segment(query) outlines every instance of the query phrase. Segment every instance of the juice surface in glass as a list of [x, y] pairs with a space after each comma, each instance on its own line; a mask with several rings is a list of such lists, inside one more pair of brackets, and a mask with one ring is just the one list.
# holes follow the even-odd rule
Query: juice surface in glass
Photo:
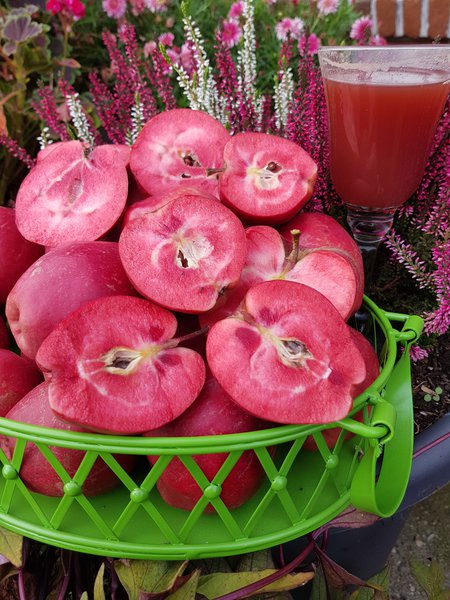
[[331, 178], [338, 193], [344, 203], [371, 208], [382, 208], [399, 206], [409, 198], [417, 188], [423, 175], [438, 120], [442, 113], [450, 88], [450, 82], [445, 74], [425, 75], [403, 72], [381, 72], [372, 74], [370, 81], [353, 82], [342, 79], [324, 79], [329, 114], [331, 165]]

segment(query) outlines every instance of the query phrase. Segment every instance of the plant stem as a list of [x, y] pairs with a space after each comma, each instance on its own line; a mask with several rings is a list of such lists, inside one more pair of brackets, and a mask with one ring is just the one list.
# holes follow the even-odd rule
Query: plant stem
[[[69, 552], [69, 559], [67, 568], [65, 572], [61, 588], [59, 592], [57, 600], [65, 600], [66, 598], [66, 594], [68, 587], [70, 579], [71, 571], [72, 556], [72, 552]], [[64, 567], [64, 560], [62, 560], [62, 564]], [[64, 553], [63, 552], [62, 555], [62, 559], [64, 555]]]

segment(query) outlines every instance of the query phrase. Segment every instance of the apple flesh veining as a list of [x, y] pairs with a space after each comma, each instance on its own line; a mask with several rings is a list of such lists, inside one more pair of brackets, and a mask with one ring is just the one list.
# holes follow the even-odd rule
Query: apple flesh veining
[[141, 294], [160, 305], [175, 311], [197, 313], [212, 309], [228, 287], [232, 287], [238, 280], [246, 257], [246, 242], [245, 231], [239, 219], [221, 203], [203, 196], [183, 194], [156, 211], [144, 214], [128, 222], [122, 232], [119, 242], [119, 252], [124, 267], [131, 282]]
[[[366, 377], [361, 383], [354, 385], [352, 392], [354, 398], [361, 394], [376, 380], [380, 373], [380, 367], [377, 354], [370, 343], [361, 333], [350, 328], [349, 331], [354, 342], [360, 351], [365, 363], [366, 369]], [[328, 447], [332, 449], [335, 445], [341, 432], [341, 428], [324, 429], [321, 433]], [[309, 450], [317, 450], [317, 445], [312, 437], [308, 437], [305, 441], [303, 447]], [[361, 410], [352, 417], [363, 423], [363, 412]], [[349, 432], [345, 435], [345, 440], [350, 438], [354, 435]]]
[[127, 276], [120, 260], [117, 243], [95, 241], [91, 242], [69, 244], [52, 249], [33, 264], [18, 280], [8, 296], [6, 304], [6, 315], [13, 335], [21, 351], [31, 358], [35, 357], [39, 346], [56, 325], [71, 312], [86, 302], [102, 296], [113, 295], [135, 295], [136, 293]]
[[24, 238], [17, 228], [15, 220], [15, 210], [5, 207], [0, 207], [0, 305], [6, 301], [7, 296], [17, 280], [28, 267], [40, 257], [44, 252], [44, 248], [40, 245], [30, 242]]
[[77, 241], [90, 241], [98, 239], [112, 227], [120, 216], [125, 206], [128, 192], [128, 180], [124, 147], [112, 145], [103, 145], [90, 149], [80, 141], [62, 142], [39, 161], [22, 182], [16, 200], [16, 223], [19, 230], [27, 240], [51, 247]]
[[222, 124], [204, 112], [188, 109], [175, 109], [162, 112], [155, 116], [143, 127], [132, 148], [130, 163], [131, 170], [139, 185], [151, 195], [159, 195], [169, 192], [181, 184], [193, 185], [209, 193], [218, 195], [218, 183], [216, 175], [208, 175], [207, 169], [220, 169], [223, 165], [223, 150], [230, 136]]
[[293, 241], [289, 246], [276, 229], [268, 226], [254, 226], [246, 229], [247, 247], [247, 256], [238, 285], [230, 292], [225, 301], [218, 309], [201, 316], [201, 325], [210, 325], [234, 312], [250, 287], [264, 281], [275, 280], [287, 280], [305, 284], [322, 293], [338, 310], [345, 321], [351, 315], [358, 291], [358, 281], [352, 264], [337, 251], [330, 250], [301, 250], [299, 245], [298, 231], [291, 236]]
[[51, 408], [62, 419], [96, 431], [123, 434], [136, 434], [161, 426], [179, 416], [197, 397], [204, 383], [205, 371], [204, 361], [198, 353], [188, 348], [176, 347], [177, 341], [173, 339], [177, 326], [176, 318], [172, 313], [146, 300], [129, 296], [110, 296], [97, 299], [85, 304], [58, 324], [42, 344], [35, 359], [50, 383], [49, 396]]
[[222, 202], [231, 209], [246, 222], [257, 224], [280, 224], [292, 218], [311, 197], [317, 174], [317, 166], [310, 156], [298, 145], [283, 138], [263, 133], [241, 133], [232, 137], [225, 147], [224, 152], [225, 169], [219, 179], [219, 192]]
[[[51, 411], [48, 400], [48, 383], [44, 382], [33, 389], [12, 408], [7, 415], [8, 419], [34, 425], [68, 431], [83, 432], [82, 428], [63, 422]], [[30, 490], [49, 496], [64, 496], [64, 483], [36, 445], [30, 442], [26, 446], [19, 474]], [[116, 476], [101, 458], [98, 457], [82, 486], [82, 492], [87, 496], [92, 496], [104, 493], [115, 487], [119, 482]], [[71, 478], [74, 476], [85, 455], [83, 451], [54, 446], [50, 446], [51, 450]], [[125, 471], [130, 472], [133, 468], [136, 461], [134, 456], [128, 455], [115, 455], [115, 458]], [[15, 439], [7, 438], [7, 453], [11, 458], [15, 445]]]
[[325, 250], [340, 254], [350, 262], [356, 274], [357, 286], [357, 292], [354, 305], [351, 313], [355, 312], [361, 305], [364, 292], [364, 271], [361, 253], [356, 243], [349, 233], [331, 216], [320, 213], [301, 213], [295, 217], [279, 230], [288, 242], [292, 241], [291, 230], [300, 230], [299, 246], [301, 250]]
[[284, 424], [314, 424], [332, 422], [346, 416], [352, 405], [352, 386], [363, 381], [366, 374], [364, 361], [349, 332], [349, 328], [336, 309], [322, 294], [303, 284], [287, 281], [271, 281], [258, 284], [249, 290], [240, 309], [233, 315], [216, 323], [209, 332], [206, 347], [208, 364], [220, 384], [241, 407], [258, 417]]
[[7, 349], [0, 349], [0, 417], [4, 417], [15, 404], [33, 388], [43, 381], [42, 373], [37, 369], [36, 365]]
[[[217, 435], [246, 432], [271, 427], [272, 425], [249, 414], [237, 406], [219, 384], [215, 378], [208, 372], [204, 386], [199, 396], [192, 406], [174, 421], [161, 428], [145, 433], [149, 437], [172, 437]], [[264, 471], [255, 453], [251, 450], [246, 450], [241, 456], [221, 486], [220, 497], [229, 509], [237, 508], [254, 494], [262, 482]], [[174, 457], [166, 468], [156, 484], [162, 497], [169, 505], [191, 511], [203, 494], [202, 490], [178, 457]], [[207, 478], [211, 482], [228, 456], [226, 453], [210, 453], [193, 457]], [[154, 465], [158, 456], [148, 456], [150, 463]], [[208, 513], [215, 512], [210, 503], [204, 511]]]

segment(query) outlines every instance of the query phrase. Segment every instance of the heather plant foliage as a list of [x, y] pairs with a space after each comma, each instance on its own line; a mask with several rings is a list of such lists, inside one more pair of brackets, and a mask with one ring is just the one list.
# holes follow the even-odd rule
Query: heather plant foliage
[[[132, 144], [145, 123], [158, 112], [180, 106], [204, 111], [225, 125], [230, 132], [261, 131], [278, 134], [301, 145], [318, 164], [318, 179], [307, 211], [324, 211], [342, 219], [343, 208], [329, 181], [326, 107], [322, 83], [315, 55], [320, 45], [347, 43], [378, 45], [387, 41], [373, 34], [370, 16], [358, 14], [350, 0], [239, 0], [232, 2], [179, 3], [174, 0], [105, 0], [88, 3], [81, 0], [48, 0], [44, 9], [29, 4], [20, 9], [0, 9], [1, 66], [0, 141], [3, 145], [0, 202], [10, 204], [27, 169], [32, 167], [38, 149], [60, 140], [79, 139], [92, 146], [102, 143]], [[437, 133], [423, 181], [416, 195], [403, 207], [385, 243], [394, 262], [386, 268], [400, 268], [413, 280], [428, 334], [441, 335], [450, 329], [450, 203], [448, 191], [449, 157], [449, 110], [447, 106]], [[421, 358], [425, 353], [416, 348], [413, 358]]]

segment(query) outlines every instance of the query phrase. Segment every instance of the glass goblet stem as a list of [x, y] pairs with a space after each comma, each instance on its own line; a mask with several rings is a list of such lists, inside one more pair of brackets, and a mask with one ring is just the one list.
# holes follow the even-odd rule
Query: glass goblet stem
[[395, 213], [397, 207], [391, 207], [380, 209], [376, 209], [356, 206], [347, 204], [347, 220], [353, 236], [361, 252], [363, 261], [366, 293], [370, 290], [372, 283], [375, 262], [379, 245], [392, 226]]

